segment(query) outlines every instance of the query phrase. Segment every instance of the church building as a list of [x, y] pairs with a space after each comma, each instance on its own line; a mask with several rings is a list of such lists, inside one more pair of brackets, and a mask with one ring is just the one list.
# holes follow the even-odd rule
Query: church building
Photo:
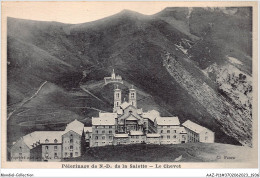
[[[114, 102], [113, 113], [104, 113], [100, 112], [98, 117], [92, 117], [92, 131], [91, 135], [92, 139], [89, 139], [89, 143], [90, 147], [93, 147], [109, 145], [132, 144], [177, 144], [189, 142], [191, 141], [189, 136], [191, 131], [186, 125], [181, 126], [178, 117], [161, 117], [159, 112], [154, 110], [145, 112], [140, 108], [137, 107], [137, 95], [136, 91], [133, 86], [129, 89], [129, 93], [128, 102], [126, 101], [122, 102], [122, 91], [117, 86], [114, 90]], [[214, 142], [214, 139], [209, 139], [208, 137], [208, 142]], [[207, 134], [213, 137], [214, 137], [214, 134]], [[207, 129], [209, 133], [214, 133]]]

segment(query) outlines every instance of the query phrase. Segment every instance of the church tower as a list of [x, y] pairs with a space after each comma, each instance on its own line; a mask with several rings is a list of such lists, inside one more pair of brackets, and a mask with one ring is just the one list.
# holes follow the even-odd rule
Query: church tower
[[116, 77], [114, 70], [114, 68], [111, 75], [111, 79], [115, 79]]
[[118, 88], [118, 85], [116, 85], [116, 89], [114, 91], [114, 113], [119, 106], [120, 108], [121, 102], [121, 89]]
[[129, 103], [135, 107], [137, 108], [136, 94], [136, 90], [133, 88], [133, 84], [131, 89], [129, 89]]

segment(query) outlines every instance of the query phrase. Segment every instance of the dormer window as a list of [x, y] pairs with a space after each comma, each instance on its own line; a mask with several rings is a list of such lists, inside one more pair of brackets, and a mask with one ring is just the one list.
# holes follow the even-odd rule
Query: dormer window
[[49, 140], [47, 139], [46, 138], [45, 143], [49, 143]]
[[58, 142], [56, 138], [54, 141], [54, 143], [57, 143]]

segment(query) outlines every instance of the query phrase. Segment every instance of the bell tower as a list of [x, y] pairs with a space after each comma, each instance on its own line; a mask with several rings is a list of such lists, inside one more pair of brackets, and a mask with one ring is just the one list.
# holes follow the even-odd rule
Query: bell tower
[[129, 88], [129, 103], [135, 107], [137, 108], [136, 92], [137, 91], [133, 88], [133, 84], [130, 90]]
[[115, 113], [116, 109], [120, 107], [121, 103], [121, 89], [118, 88], [118, 85], [116, 85], [116, 88], [114, 90], [114, 111]]

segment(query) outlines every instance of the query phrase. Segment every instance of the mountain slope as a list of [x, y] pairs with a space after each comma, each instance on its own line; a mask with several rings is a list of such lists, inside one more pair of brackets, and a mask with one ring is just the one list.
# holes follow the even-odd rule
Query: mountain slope
[[[236, 144], [251, 145], [252, 138], [251, 127], [251, 116], [244, 112], [250, 110], [250, 106], [241, 106], [241, 114], [237, 109], [237, 104], [241, 100], [235, 101], [234, 97], [238, 95], [234, 90], [244, 91], [239, 89], [243, 85], [239, 84], [229, 90], [222, 87], [232, 84], [222, 76], [220, 71], [228, 65], [234, 66], [238, 71], [236, 75], [244, 76], [252, 74], [251, 69], [250, 45], [244, 50], [240, 50], [243, 45], [247, 44], [250, 39], [251, 29], [238, 26], [241, 24], [247, 24], [249, 17], [243, 19], [237, 9], [237, 14], [230, 15], [218, 10], [195, 8], [168, 8], [158, 14], [147, 16], [130, 11], [124, 11], [118, 14], [97, 21], [80, 24], [64, 24], [53, 22], [38, 22], [9, 18], [8, 23], [8, 86], [8, 112], [12, 111], [20, 101], [31, 96], [44, 81], [52, 84], [55, 88], [51, 95], [44, 100], [43, 105], [68, 106], [87, 106], [79, 100], [73, 101], [75, 93], [81, 96], [88, 96], [86, 100], [92, 107], [107, 111], [112, 109], [112, 99], [113, 86], [105, 86], [101, 84], [104, 77], [110, 75], [113, 68], [128, 84], [132, 84], [144, 95], [140, 95], [140, 99], [149, 95], [148, 99], [141, 100], [139, 106], [147, 110], [155, 107], [164, 115], [178, 116], [181, 122], [189, 119], [214, 131], [218, 142]], [[81, 118], [95, 116], [94, 112], [88, 109], [73, 109], [65, 107], [62, 111], [69, 112], [68, 117], [77, 117]], [[32, 107], [39, 105], [42, 101], [33, 100], [26, 104], [33, 108], [29, 111], [41, 115], [45, 112]], [[239, 43], [236, 34], [226, 39], [223, 28], [230, 28], [227, 33], [245, 34]], [[104, 102], [100, 102], [87, 94], [81, 87], [86, 87], [92, 93]], [[17, 114], [13, 114], [8, 123], [20, 123]], [[244, 89], [248, 92], [244, 95], [250, 104], [250, 89]], [[22, 118], [35, 122], [35, 118], [28, 118], [25, 114]], [[239, 63], [231, 63], [232, 58], [238, 59]], [[216, 25], [210, 25], [211, 20], [216, 20]], [[250, 88], [250, 77], [247, 77], [248, 88]], [[42, 90], [48, 93], [50, 88], [46, 87]], [[229, 21], [233, 22], [234, 28], [229, 26]], [[225, 22], [219, 27], [221, 20]], [[202, 24], [196, 23], [205, 20]], [[235, 42], [240, 44], [232, 46]], [[205, 33], [210, 28], [210, 33]], [[153, 107], [148, 107], [150, 102]], [[245, 121], [240, 119], [246, 117]], [[122, 86], [126, 90], [127, 86]], [[64, 98], [61, 103], [60, 98]]]

